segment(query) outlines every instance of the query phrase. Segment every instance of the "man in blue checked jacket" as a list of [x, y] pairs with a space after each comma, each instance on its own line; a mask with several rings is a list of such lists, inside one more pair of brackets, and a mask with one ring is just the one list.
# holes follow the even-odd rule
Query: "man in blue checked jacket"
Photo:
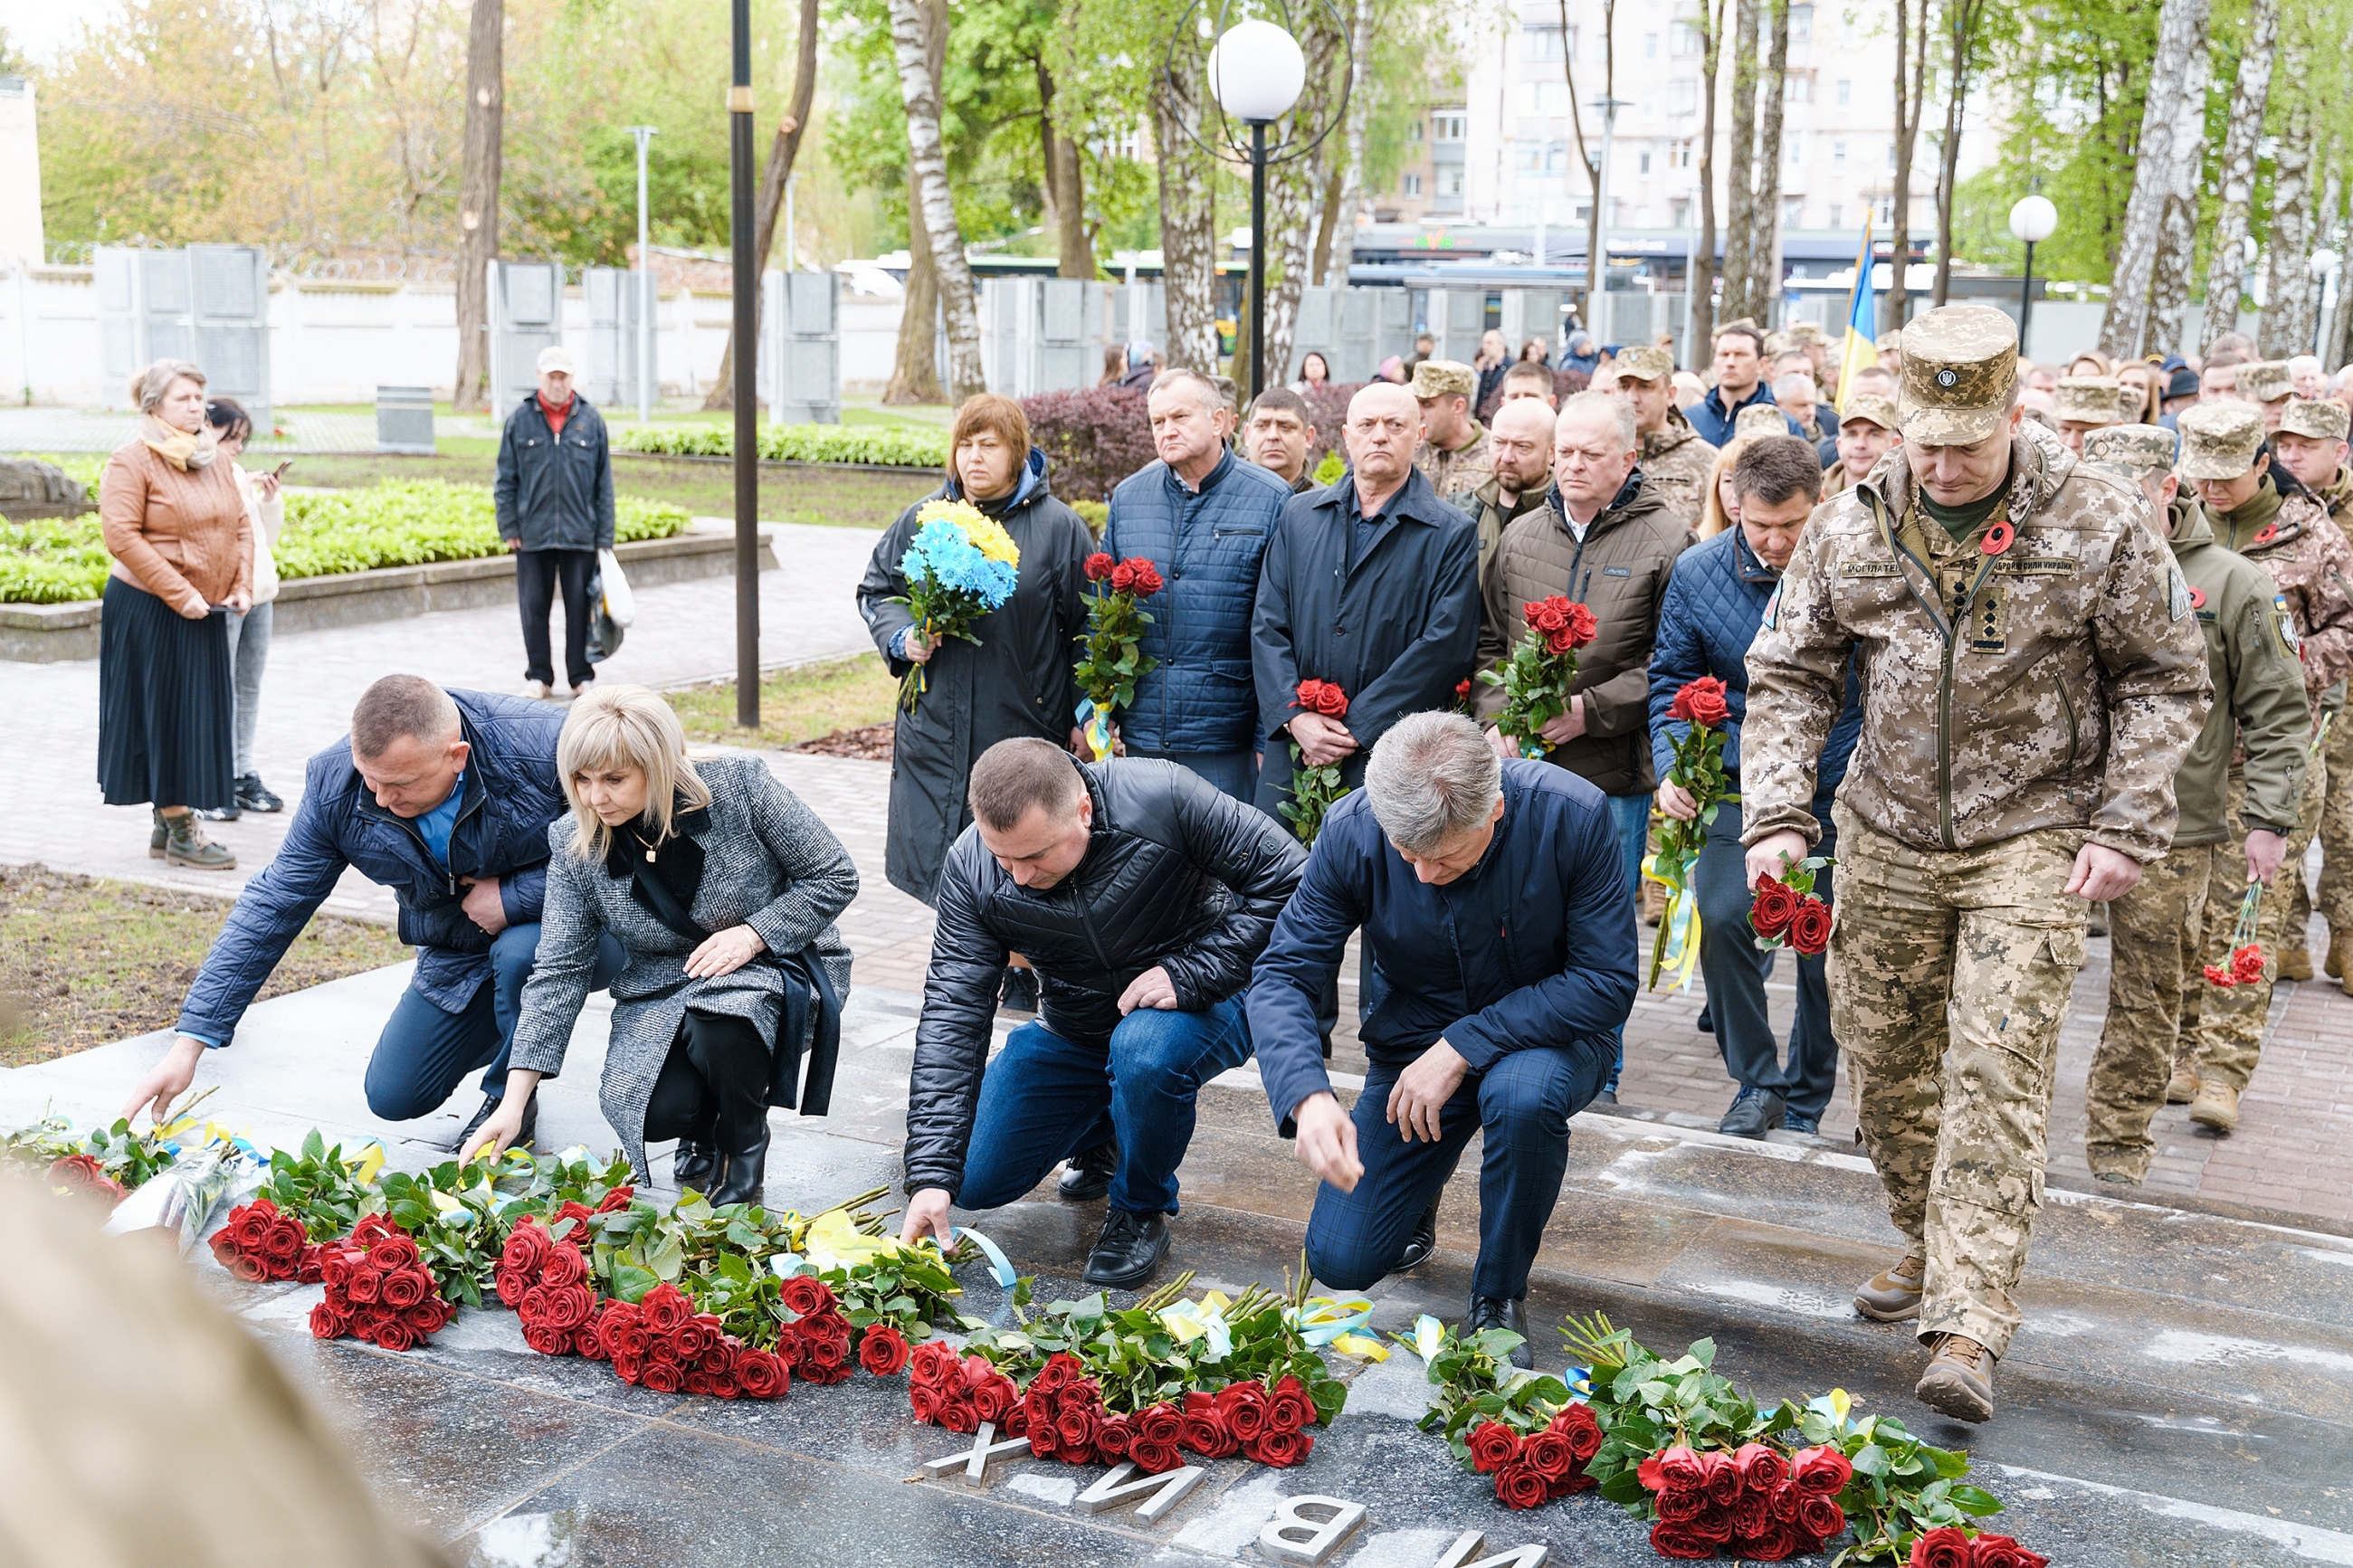
[[1153, 618], [1141, 641], [1141, 651], [1158, 663], [1137, 681], [1135, 699], [1117, 719], [1127, 756], [1164, 759], [1186, 766], [1228, 795], [1250, 804], [1257, 780], [1256, 702], [1251, 667], [1251, 620], [1263, 556], [1293, 491], [1277, 475], [1238, 458], [1225, 445], [1232, 426], [1232, 412], [1214, 384], [1195, 371], [1172, 369], [1155, 379], [1147, 404], [1158, 459], [1117, 486], [1112, 497], [1103, 548], [1116, 558], [1144, 557], [1152, 561], [1166, 585], [1143, 606]]
[[[1629, 871], [1605, 795], [1580, 777], [1540, 762], [1498, 759], [1473, 721], [1459, 713], [1419, 712], [1398, 721], [1375, 745], [1360, 788], [1327, 814], [1302, 880], [1255, 967], [1247, 1012], [1261, 1076], [1282, 1132], [1297, 1137], [1297, 1157], [1321, 1178], [1305, 1246], [1314, 1276], [1340, 1289], [1357, 1290], [1434, 1251], [1438, 1199], [1472, 1133], [1483, 1132], [1479, 1249], [1464, 1333], [1504, 1326], [1525, 1336], [1525, 1298], [1530, 1268], [1565, 1175], [1570, 1120], [1602, 1087], [1637, 989], [1638, 941]], [[1350, 932], [1361, 927], [1377, 996], [1360, 1031], [1370, 1067], [1352, 1116], [1335, 1098], [1318, 1044], [1317, 1000], [1335, 974]], [[1533, 1364], [1525, 1342], [1513, 1360]]]

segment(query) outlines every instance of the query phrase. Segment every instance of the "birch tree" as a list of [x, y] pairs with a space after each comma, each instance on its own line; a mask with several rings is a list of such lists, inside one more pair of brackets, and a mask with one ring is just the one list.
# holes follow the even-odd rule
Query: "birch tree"
[[2262, 357], [2272, 360], [2311, 351], [2316, 324], [2316, 307], [2310, 268], [2315, 197], [2312, 174], [2314, 117], [2300, 80], [2302, 56], [2295, 52], [2288, 60], [2292, 102], [2281, 129], [2275, 152], [2265, 302], [2257, 334]]
[[1936, 190], [1937, 254], [1931, 308], [1942, 308], [1948, 300], [1952, 260], [1954, 212], [1958, 179], [1958, 164], [1964, 109], [1979, 45], [1979, 31], [1989, 0], [1945, 0], [1942, 24], [1947, 54], [1945, 124], [1939, 152], [1939, 168]]
[[1362, 204], [1367, 123], [1370, 110], [1367, 78], [1372, 39], [1373, 10], [1371, 0], [1355, 0], [1351, 30], [1350, 79], [1339, 174], [1336, 210], [1331, 227], [1327, 257], [1319, 264], [1319, 280], [1336, 287], [1345, 287], [1353, 260], [1357, 213]]
[[[1328, 174], [1339, 138], [1326, 135], [1310, 152], [1271, 169], [1268, 210], [1270, 266], [1264, 366], [1268, 385], [1288, 383], [1302, 294], [1313, 272], [1318, 226], [1310, 220], [1328, 186]], [[1307, 72], [1301, 98], [1289, 119], [1286, 141], [1304, 141], [1330, 123], [1347, 69], [1347, 40], [1318, 9], [1308, 13], [1300, 37]], [[1235, 377], [1247, 396], [1247, 371]]]
[[2151, 275], [2143, 349], [2170, 353], [2180, 342], [2196, 246], [2196, 234], [2203, 161], [2203, 140], [2213, 57], [2202, 48], [2191, 58], [2182, 87], [2170, 141], [2171, 171], [2166, 187], [2159, 250]]
[[[911, 162], [907, 171], [910, 267], [904, 285], [893, 372], [881, 400], [887, 405], [935, 404], [947, 400], [937, 370], [939, 291], [928, 230], [921, 219], [920, 179]], [[949, 17], [944, 0], [916, 0], [918, 21], [922, 26], [926, 68], [936, 94], [944, 67]]]
[[1924, 112], [1929, 35], [1929, 0], [1895, 0], [1895, 58], [1894, 75], [1895, 136], [1891, 213], [1892, 279], [1887, 302], [1887, 330], [1901, 331], [1905, 323], [1908, 300], [1909, 216], [1912, 164]]
[[456, 300], [459, 352], [452, 405], [459, 412], [481, 412], [503, 394], [489, 384], [489, 265], [498, 255], [503, 102], [503, 0], [473, 0], [469, 31]]
[[1718, 273], [1716, 253], [1717, 230], [1715, 195], [1715, 150], [1716, 114], [1716, 91], [1727, 0], [1701, 0], [1697, 13], [1703, 47], [1702, 74], [1703, 127], [1700, 142], [1698, 184], [1701, 221], [1696, 252], [1693, 257], [1689, 359], [1695, 363], [1711, 358], [1715, 315], [1715, 292]]
[[1215, 265], [1214, 162], [1196, 139], [1207, 97], [1204, 53], [1182, 46], [1176, 49], [1152, 96], [1158, 161], [1159, 195], [1168, 342], [1165, 347], [1171, 365], [1215, 374], [1219, 353], [1215, 313]]
[[2201, 356], [2211, 352], [2215, 340], [2233, 328], [2249, 258], [2250, 211], [2257, 163], [2257, 148], [2265, 117], [2280, 23], [2279, 0], [2251, 0], [2248, 31], [2238, 58], [2235, 88], [2220, 161], [2220, 195], [2215, 216], [2199, 348]]
[[955, 404], [986, 390], [980, 349], [976, 289], [957, 223], [946, 171], [938, 83], [930, 66], [930, 41], [935, 22], [944, 33], [944, 17], [926, 18], [924, 0], [891, 0], [892, 36], [908, 125], [910, 171], [916, 205], [911, 212], [911, 226], [920, 222], [927, 235], [948, 338], [949, 395]]
[[1724, 310], [1734, 319], [1754, 316], [1747, 291], [1753, 240], [1754, 208], [1752, 182], [1757, 85], [1758, 0], [1730, 0], [1736, 14], [1731, 115], [1726, 158], [1727, 206], [1724, 271]]
[[1778, 212], [1787, 84], [1787, 65], [1789, 25], [1788, 0], [1761, 0], [1770, 7], [1770, 41], [1767, 67], [1759, 87], [1760, 118], [1755, 163], [1755, 188], [1751, 203], [1751, 235], [1743, 314], [1754, 317], [1761, 327], [1770, 328], [1772, 304], [1779, 290], [1778, 245]]
[[2184, 89], [2198, 62], [2204, 61], [2211, 0], [2163, 0], [2156, 53], [2150, 64], [2146, 103], [2136, 149], [2137, 163], [2098, 345], [2111, 359], [2137, 357], [2147, 332], [2152, 280], [2159, 250], [2174, 168], [2174, 135]]

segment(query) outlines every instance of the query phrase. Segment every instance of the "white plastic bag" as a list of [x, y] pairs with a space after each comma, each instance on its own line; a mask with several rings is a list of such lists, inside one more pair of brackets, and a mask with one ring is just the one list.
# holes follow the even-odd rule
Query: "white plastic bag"
[[626, 628], [633, 624], [635, 612], [633, 592], [614, 551], [610, 549], [599, 549], [598, 557], [605, 611], [617, 625]]

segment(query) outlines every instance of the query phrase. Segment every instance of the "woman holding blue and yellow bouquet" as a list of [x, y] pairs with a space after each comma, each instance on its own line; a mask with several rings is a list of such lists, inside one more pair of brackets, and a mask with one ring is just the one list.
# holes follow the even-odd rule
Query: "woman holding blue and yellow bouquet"
[[[965, 402], [953, 424], [949, 472], [941, 489], [906, 510], [879, 542], [859, 591], [859, 607], [892, 673], [905, 683], [894, 735], [885, 875], [893, 886], [930, 904], [948, 848], [971, 821], [965, 791], [971, 765], [992, 743], [1031, 735], [1076, 747], [1075, 640], [1086, 631], [1083, 562], [1094, 546], [1085, 522], [1049, 492], [1046, 457], [1032, 447], [1027, 418], [1012, 399], [985, 393]], [[1003, 589], [1006, 566], [1014, 568], [1009, 595]]]

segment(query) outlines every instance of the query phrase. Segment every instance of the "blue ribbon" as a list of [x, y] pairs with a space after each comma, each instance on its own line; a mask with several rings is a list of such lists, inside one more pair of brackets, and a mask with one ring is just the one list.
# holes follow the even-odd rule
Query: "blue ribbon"
[[[1312, 1325], [1303, 1322], [1303, 1315], [1295, 1309], [1286, 1309], [1286, 1315], [1293, 1323], [1301, 1326], [1302, 1337], [1306, 1344], [1314, 1348], [1323, 1348], [1343, 1334], [1363, 1331], [1369, 1321], [1372, 1309], [1368, 1306], [1338, 1318], [1317, 1317]], [[1336, 1306], [1338, 1302], [1327, 1301], [1320, 1303], [1310, 1301], [1311, 1315], [1315, 1315], [1320, 1309]]]
[[988, 1261], [995, 1282], [1002, 1289], [1011, 1289], [1015, 1284], [1018, 1276], [1003, 1250], [993, 1241], [976, 1230], [967, 1226], [959, 1226], [952, 1230], [952, 1240], [969, 1239], [979, 1247]]

